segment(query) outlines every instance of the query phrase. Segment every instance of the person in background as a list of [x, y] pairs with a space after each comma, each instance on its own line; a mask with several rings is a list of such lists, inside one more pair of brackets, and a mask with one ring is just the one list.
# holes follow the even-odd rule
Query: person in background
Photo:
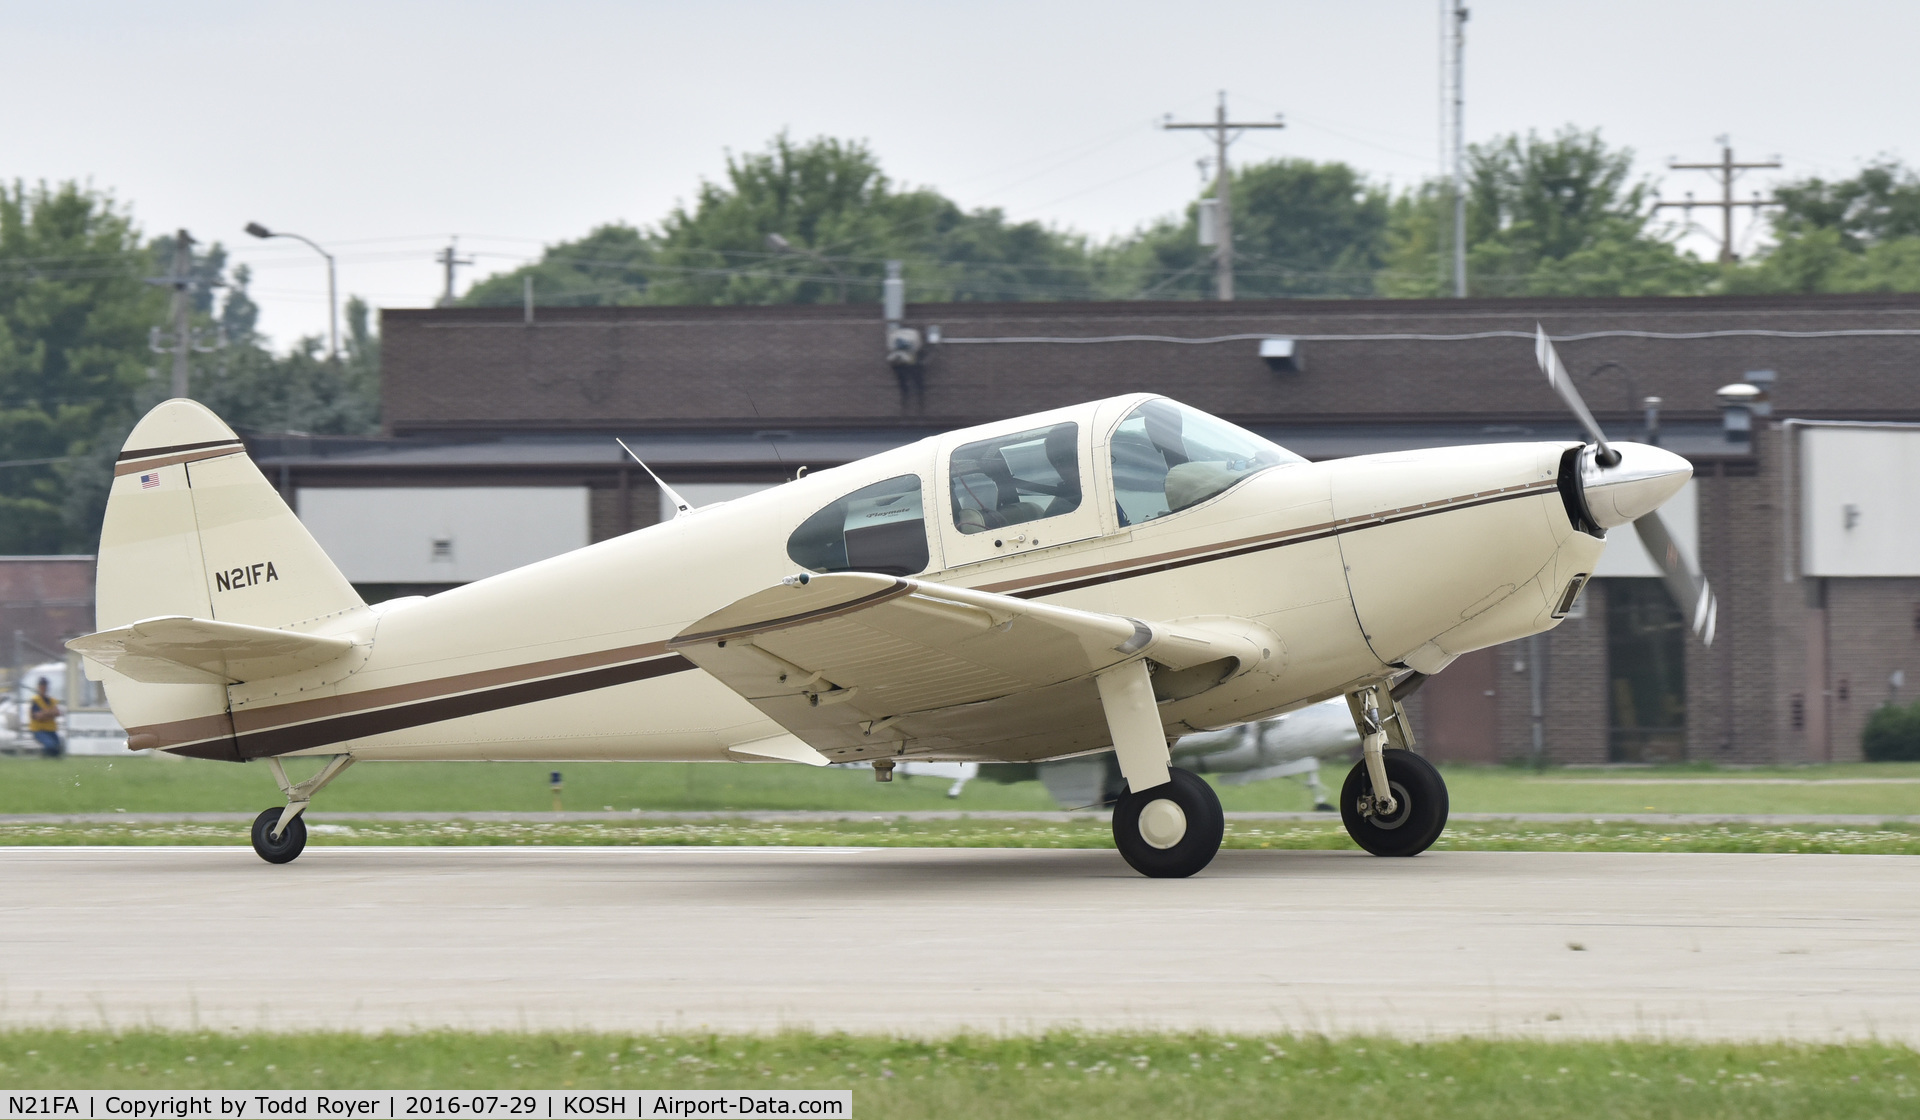
[[44, 756], [48, 758], [60, 758], [64, 752], [64, 747], [58, 732], [59, 703], [49, 695], [49, 680], [43, 677], [38, 680], [36, 693], [31, 697], [28, 729], [40, 745]]

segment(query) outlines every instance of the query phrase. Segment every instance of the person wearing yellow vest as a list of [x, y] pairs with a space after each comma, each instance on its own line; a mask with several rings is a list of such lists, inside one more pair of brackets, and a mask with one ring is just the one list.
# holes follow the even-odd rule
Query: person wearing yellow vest
[[49, 681], [43, 677], [38, 680], [36, 693], [31, 697], [28, 728], [40, 745], [44, 756], [50, 758], [60, 758], [64, 752], [64, 747], [58, 732], [58, 718], [60, 714], [60, 705], [49, 693]]

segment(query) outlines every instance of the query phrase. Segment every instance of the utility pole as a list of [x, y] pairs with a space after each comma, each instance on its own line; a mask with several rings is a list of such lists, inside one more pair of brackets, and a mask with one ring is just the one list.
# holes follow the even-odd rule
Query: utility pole
[[170, 280], [172, 289], [171, 316], [174, 336], [171, 387], [171, 398], [187, 398], [189, 373], [188, 356], [191, 344], [190, 325], [190, 284], [191, 250], [194, 240], [184, 228], [177, 231]]
[[1229, 130], [1285, 128], [1284, 122], [1277, 117], [1273, 122], [1229, 122], [1227, 118], [1226, 95], [1221, 90], [1215, 121], [1210, 123], [1176, 123], [1169, 120], [1163, 122], [1163, 128], [1170, 130], [1202, 130], [1212, 132], [1215, 145], [1216, 186], [1215, 191], [1217, 243], [1215, 253], [1216, 275], [1216, 298], [1225, 301], [1234, 300], [1233, 246], [1231, 216], [1231, 171], [1228, 159], [1228, 147], [1237, 135], [1229, 136]]
[[[168, 277], [147, 279], [146, 283], [168, 287], [172, 293], [168, 328], [150, 327], [149, 348], [156, 353], [170, 353], [172, 357], [171, 397], [186, 398], [189, 393], [189, 354], [193, 352], [210, 353], [226, 345], [224, 329], [216, 330], [211, 343], [196, 343], [191, 320], [192, 304], [192, 247], [196, 242], [185, 229], [177, 231], [172, 265]], [[170, 333], [171, 341], [163, 345], [163, 341]]]
[[455, 301], [455, 269], [459, 266], [471, 265], [475, 262], [470, 258], [460, 258], [457, 254], [457, 236], [450, 241], [449, 246], [438, 254], [435, 259], [444, 267], [444, 293], [437, 305], [443, 307], [452, 306]]
[[1689, 212], [1694, 206], [1715, 207], [1721, 209], [1721, 249], [1718, 260], [1722, 264], [1734, 264], [1738, 258], [1734, 252], [1733, 229], [1733, 213], [1736, 207], [1752, 207], [1756, 213], [1764, 206], [1775, 204], [1775, 200], [1756, 197], [1750, 201], [1736, 201], [1733, 196], [1733, 185], [1737, 172], [1758, 169], [1778, 169], [1784, 165], [1776, 159], [1765, 162], [1737, 162], [1726, 136], [1717, 138], [1722, 146], [1722, 159], [1716, 163], [1680, 163], [1669, 160], [1669, 168], [1675, 170], [1703, 170], [1716, 173], [1721, 182], [1721, 198], [1717, 201], [1696, 201], [1690, 195], [1683, 201], [1659, 201], [1654, 209], [1681, 208]]
[[1453, 0], [1449, 13], [1451, 28], [1451, 47], [1449, 71], [1450, 87], [1452, 165], [1451, 169], [1453, 242], [1452, 246], [1454, 298], [1464, 298], [1468, 295], [1466, 255], [1466, 182], [1464, 128], [1464, 32], [1469, 13], [1462, 0]]

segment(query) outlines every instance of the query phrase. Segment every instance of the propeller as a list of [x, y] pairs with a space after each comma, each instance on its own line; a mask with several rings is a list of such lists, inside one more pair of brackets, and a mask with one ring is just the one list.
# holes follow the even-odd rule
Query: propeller
[[[1660, 570], [1667, 589], [1689, 620], [1692, 630], [1707, 646], [1712, 644], [1717, 622], [1717, 602], [1707, 581], [1678, 545], [1656, 510], [1635, 518], [1632, 523], [1644, 546]], [[1582, 425], [1594, 445], [1593, 462], [1601, 474], [1622, 464], [1621, 450], [1611, 446], [1584, 401], [1543, 327], [1537, 325], [1536, 358], [1549, 383]]]

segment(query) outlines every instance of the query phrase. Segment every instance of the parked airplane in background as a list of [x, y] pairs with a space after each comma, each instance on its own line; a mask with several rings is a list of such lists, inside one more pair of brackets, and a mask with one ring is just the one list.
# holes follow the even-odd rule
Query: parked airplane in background
[[[1437, 771], [1417, 755], [1396, 693], [1462, 654], [1556, 626], [1589, 576], [1608, 528], [1636, 521], [1710, 621], [1711, 597], [1691, 578], [1654, 513], [1691, 475], [1686, 461], [1656, 447], [1605, 443], [1541, 335], [1539, 358], [1595, 440], [1438, 448], [1312, 464], [1219, 418], [1149, 393], [1117, 397], [948, 433], [701, 511], [598, 544], [427, 598], [364, 604], [215, 415], [190, 400], [165, 401], [135, 426], [118, 461], [98, 551], [98, 633], [74, 640], [136, 748], [268, 765], [288, 800], [255, 819], [254, 848], [269, 862], [291, 861], [305, 845], [301, 814], [314, 794], [357, 759], [613, 759], [868, 762], [883, 779], [899, 761], [1047, 761], [1112, 749], [1129, 788], [1112, 813], [1116, 847], [1147, 876], [1189, 876], [1211, 862], [1224, 832], [1219, 801], [1205, 780], [1172, 765], [1169, 738], [1217, 730], [1344, 696], [1364, 749], [1337, 802], [1350, 835], [1375, 855], [1415, 855], [1445, 827], [1448, 795]], [[323, 756], [319, 773], [295, 785], [281, 767], [286, 756]]]
[[[1170, 745], [1171, 759], [1183, 768], [1199, 774], [1218, 774], [1227, 785], [1285, 777], [1298, 778], [1313, 796], [1315, 809], [1335, 809], [1318, 773], [1321, 759], [1349, 759], [1362, 743], [1345, 702], [1338, 698], [1259, 721], [1182, 737]], [[950, 780], [947, 797], [958, 799], [968, 783], [981, 776], [991, 781], [1014, 781], [1036, 776], [1059, 805], [1068, 809], [1103, 807], [1117, 802], [1126, 789], [1113, 754], [1104, 752], [1015, 770], [1019, 778], [998, 776], [1002, 766], [983, 773], [979, 763], [900, 762], [894, 771], [903, 776]]]

